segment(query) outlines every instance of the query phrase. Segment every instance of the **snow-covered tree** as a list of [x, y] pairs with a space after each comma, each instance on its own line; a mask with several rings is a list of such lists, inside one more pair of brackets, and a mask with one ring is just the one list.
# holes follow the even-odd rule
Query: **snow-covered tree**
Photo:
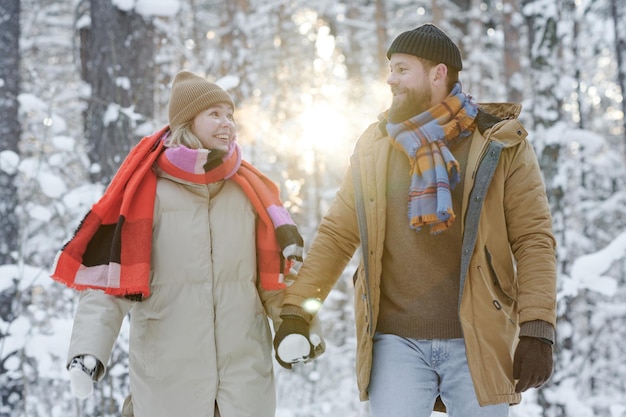
[[142, 135], [135, 135], [135, 128], [143, 122], [152, 117], [154, 96], [154, 73], [155, 37], [152, 23], [150, 18], [140, 14], [132, 8], [125, 10], [111, 2], [93, 0], [89, 2], [88, 13], [80, 17], [82, 24], [79, 29], [82, 76], [92, 91], [87, 99], [87, 108], [85, 114], [85, 130], [88, 141], [88, 156], [91, 162], [90, 172], [93, 180], [108, 184], [119, 167], [124, 157]]
[[[0, 152], [0, 265], [14, 263], [17, 259], [17, 253], [19, 249], [19, 234], [18, 221], [15, 212], [18, 206], [18, 193], [15, 181], [19, 160], [18, 145], [21, 132], [18, 116], [18, 101], [20, 74], [19, 69], [20, 57], [19, 50], [20, 28], [20, 0], [10, 0], [0, 4], [0, 80]], [[19, 278], [14, 274], [9, 274], [0, 281], [0, 403], [0, 416], [18, 416], [24, 407], [23, 356], [23, 346], [13, 344], [10, 340], [13, 332], [12, 326], [19, 316], [18, 291]]]

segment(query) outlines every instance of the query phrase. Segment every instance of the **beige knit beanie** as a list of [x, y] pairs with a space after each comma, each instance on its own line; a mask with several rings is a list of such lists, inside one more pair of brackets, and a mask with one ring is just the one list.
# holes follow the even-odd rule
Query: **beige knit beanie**
[[229, 94], [219, 86], [210, 82], [204, 78], [184, 70], [177, 73], [172, 84], [169, 106], [169, 122], [171, 130], [175, 130], [186, 122], [190, 121], [199, 113], [217, 103], [226, 103], [235, 108], [232, 100]]

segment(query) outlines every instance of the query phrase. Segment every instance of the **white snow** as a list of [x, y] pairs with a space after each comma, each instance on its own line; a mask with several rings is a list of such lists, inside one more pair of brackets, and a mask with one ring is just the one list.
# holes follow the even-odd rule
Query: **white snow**
[[291, 363], [297, 362], [307, 358], [310, 352], [310, 344], [306, 337], [299, 334], [290, 334], [283, 339], [279, 345], [277, 351], [278, 355], [284, 362]]
[[123, 11], [130, 11], [134, 9], [138, 14], [149, 16], [174, 16], [180, 9], [180, 0], [112, 0], [113, 5]]
[[618, 283], [616, 278], [604, 275], [615, 261], [623, 259], [626, 255], [626, 232], [623, 232], [606, 247], [598, 252], [580, 257], [574, 263], [572, 269], [571, 278], [581, 287], [596, 291], [608, 297], [613, 296], [617, 289]]
[[18, 154], [12, 151], [8, 150], [0, 151], [0, 169], [8, 174], [12, 175], [16, 173], [19, 165], [20, 159]]

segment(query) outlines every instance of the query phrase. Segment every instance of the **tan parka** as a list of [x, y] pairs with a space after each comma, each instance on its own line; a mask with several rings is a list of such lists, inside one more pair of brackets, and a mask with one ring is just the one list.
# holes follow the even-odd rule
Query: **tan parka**
[[159, 174], [154, 214], [151, 283], [151, 296], [140, 302], [109, 296], [94, 290], [82, 292], [76, 314], [67, 362], [76, 355], [91, 354], [106, 366], [124, 318], [130, 313], [129, 365], [132, 406], [125, 404], [125, 416], [134, 412], [134, 417], [167, 417], [178, 416], [213, 417], [215, 401], [219, 405], [221, 417], [273, 417], [275, 413], [275, 397], [271, 333], [268, 320], [269, 315], [279, 325], [279, 310], [282, 300], [283, 291], [264, 291], [257, 284], [255, 232], [255, 210], [239, 186], [230, 181], [207, 185], [190, 184]]
[[[550, 213], [544, 186], [533, 149], [526, 139], [527, 133], [517, 118], [521, 108], [518, 104], [482, 104], [481, 109], [501, 120], [482, 132], [477, 128], [473, 134], [465, 173], [462, 212], [457, 221], [463, 222], [463, 241], [461, 263], [459, 310], [469, 365], [479, 403], [485, 405], [507, 402], [513, 404], [521, 402], [521, 395], [514, 392], [513, 355], [517, 342], [520, 323], [542, 320], [556, 326], [556, 260]], [[355, 311], [357, 342], [357, 379], [361, 399], [366, 401], [372, 362], [372, 341], [378, 318], [383, 247], [385, 237], [386, 183], [387, 164], [391, 145], [383, 127], [385, 122], [371, 124], [357, 142], [350, 166], [334, 202], [321, 223], [318, 233], [299, 272], [297, 280], [286, 292], [284, 304], [300, 306], [310, 298], [325, 299], [356, 250], [361, 245], [361, 263], [355, 274]]]

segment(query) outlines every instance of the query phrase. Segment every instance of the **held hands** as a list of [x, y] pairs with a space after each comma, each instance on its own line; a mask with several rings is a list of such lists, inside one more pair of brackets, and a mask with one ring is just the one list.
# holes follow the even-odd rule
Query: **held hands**
[[530, 388], [537, 388], [544, 384], [550, 377], [552, 373], [553, 367], [552, 345], [538, 338], [526, 336], [522, 336], [515, 352], [513, 367], [513, 377], [518, 380], [515, 390], [516, 393], [520, 393]]
[[93, 355], [85, 355], [83, 356], [77, 356], [73, 358], [68, 367], [70, 378], [71, 391], [74, 396], [80, 399], [88, 398], [92, 394], [94, 379], [98, 365], [98, 361]]
[[317, 352], [321, 350], [322, 338], [317, 334], [309, 332], [309, 325], [302, 317], [295, 316], [282, 316], [283, 321], [275, 335], [274, 342], [274, 346], [278, 363], [283, 367], [287, 369], [291, 369], [293, 363], [303, 362], [307, 362], [313, 359], [317, 356]]

